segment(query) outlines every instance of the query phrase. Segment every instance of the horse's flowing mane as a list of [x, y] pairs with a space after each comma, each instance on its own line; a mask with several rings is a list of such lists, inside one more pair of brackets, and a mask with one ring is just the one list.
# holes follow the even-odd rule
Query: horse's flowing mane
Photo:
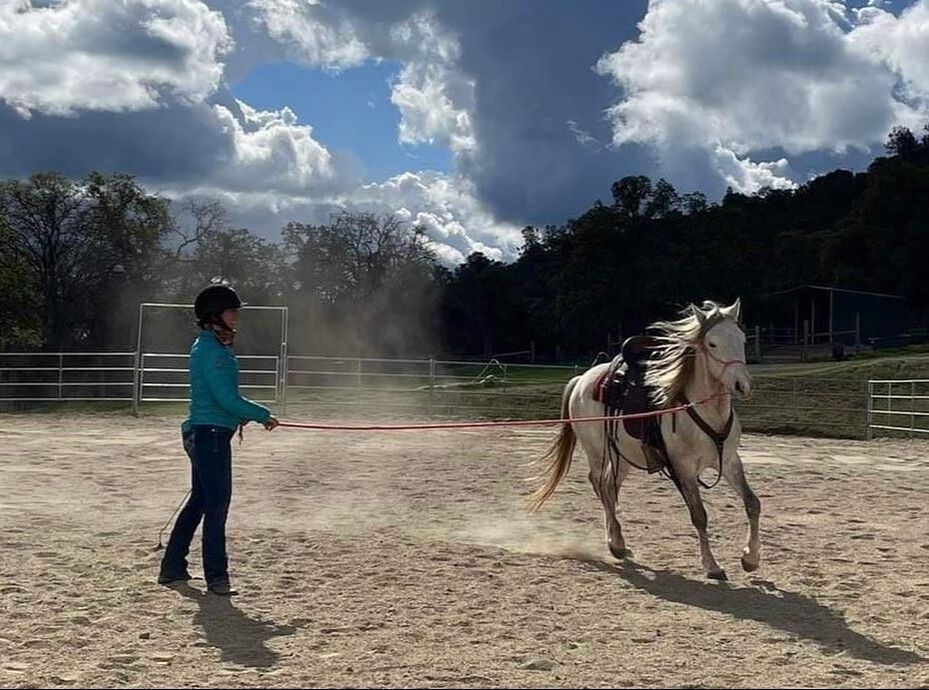
[[695, 353], [707, 331], [728, 316], [721, 312], [721, 305], [713, 301], [706, 300], [702, 309], [692, 304], [680, 311], [681, 318], [671, 321], [658, 321], [651, 324], [647, 329], [653, 331], [659, 344], [655, 349], [655, 354], [647, 360], [645, 381], [653, 390], [655, 404], [664, 407], [676, 403], [682, 394], [687, 383], [693, 375]]

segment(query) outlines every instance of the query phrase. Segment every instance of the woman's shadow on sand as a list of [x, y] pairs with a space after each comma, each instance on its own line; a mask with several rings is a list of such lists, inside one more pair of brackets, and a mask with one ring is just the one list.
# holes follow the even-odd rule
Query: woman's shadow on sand
[[171, 587], [179, 593], [197, 603], [199, 609], [194, 615], [194, 624], [202, 628], [207, 642], [220, 650], [223, 660], [249, 667], [268, 668], [275, 666], [280, 659], [280, 655], [266, 645], [267, 641], [275, 637], [291, 635], [298, 629], [295, 625], [284, 625], [252, 618], [235, 606], [231, 597], [213, 595], [191, 587], [184, 582]]

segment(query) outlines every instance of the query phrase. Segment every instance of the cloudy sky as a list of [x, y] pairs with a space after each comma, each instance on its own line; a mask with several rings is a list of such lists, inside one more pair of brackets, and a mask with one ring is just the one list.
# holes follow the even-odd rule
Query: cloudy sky
[[682, 191], [700, 190], [716, 201], [728, 186], [748, 193], [763, 186], [790, 187], [838, 166], [860, 169], [880, 151], [889, 129], [899, 123], [919, 130], [929, 118], [929, 0], [476, 0], [0, 0], [0, 177], [24, 176], [39, 169], [56, 169], [77, 178], [92, 169], [133, 172], [152, 190], [176, 200], [200, 194], [223, 199], [235, 222], [274, 240], [287, 220], [322, 222], [338, 207], [394, 213], [426, 227], [441, 257], [452, 264], [477, 249], [495, 258], [513, 258], [524, 224], [561, 223], [609, 195], [610, 183], [629, 173], [665, 177]]

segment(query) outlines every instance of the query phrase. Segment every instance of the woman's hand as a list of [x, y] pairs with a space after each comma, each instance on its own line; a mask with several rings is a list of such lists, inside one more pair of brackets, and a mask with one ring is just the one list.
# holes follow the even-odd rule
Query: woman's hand
[[275, 428], [279, 426], [279, 422], [273, 415], [264, 423], [265, 430], [271, 431], [275, 429]]

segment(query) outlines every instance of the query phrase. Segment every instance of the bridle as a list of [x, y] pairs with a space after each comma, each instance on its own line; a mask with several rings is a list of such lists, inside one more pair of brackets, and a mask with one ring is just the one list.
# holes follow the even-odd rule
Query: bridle
[[725, 360], [713, 354], [712, 350], [703, 343], [701, 343], [701, 349], [707, 356], [709, 358], [723, 365], [723, 369], [720, 373], [720, 379], [729, 366], [740, 365], [747, 368], [747, 363], [743, 360], [736, 359], [732, 360]]
[[[718, 363], [724, 365], [720, 374], [720, 380], [725, 373], [726, 369], [730, 366], [740, 365], [747, 368], [747, 364], [743, 359], [725, 360], [715, 355], [710, 348], [706, 345], [705, 338], [709, 331], [723, 319], [716, 319], [708, 324], [704, 327], [700, 343], [700, 349], [708, 358], [713, 360]], [[739, 326], [740, 331], [744, 334], [744, 330]]]

